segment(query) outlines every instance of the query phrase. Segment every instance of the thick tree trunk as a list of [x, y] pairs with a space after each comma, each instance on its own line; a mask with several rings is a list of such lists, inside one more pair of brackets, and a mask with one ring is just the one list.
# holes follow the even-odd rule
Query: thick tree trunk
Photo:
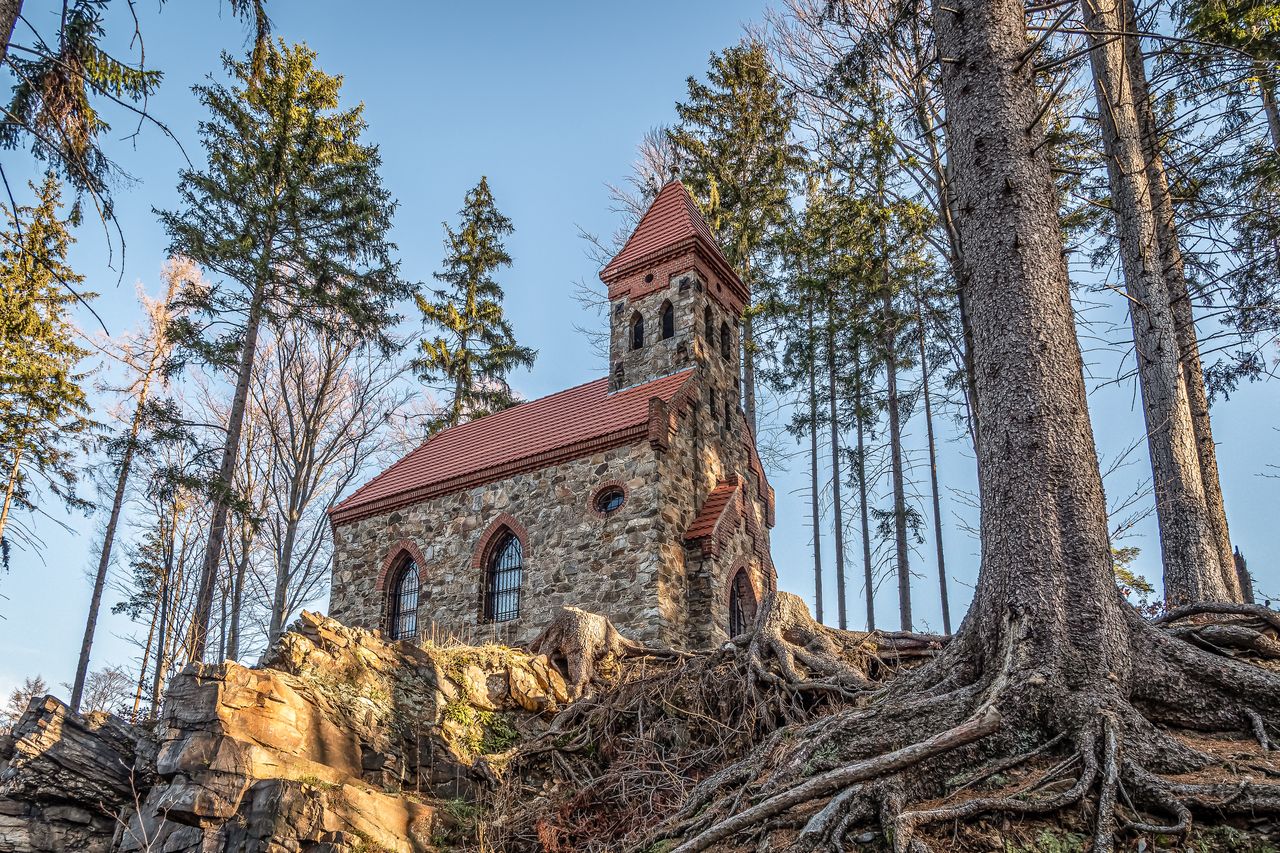
[[[1207, 395], [1199, 350], [1198, 337], [1185, 271], [1168, 179], [1163, 160], [1159, 132], [1152, 105], [1140, 39], [1134, 36], [1124, 38], [1127, 78], [1131, 86], [1146, 163], [1146, 172], [1155, 219], [1159, 255], [1168, 293], [1195, 440], [1206, 510], [1217, 546], [1224, 587], [1232, 601], [1243, 601], [1233, 569], [1233, 554], [1220, 480]], [[1122, 0], [1127, 32], [1136, 32], [1138, 28], [1133, 0]]]
[[[1028, 43], [1023, 4], [1015, 0], [933, 0], [953, 171], [974, 341], [978, 417], [982, 438], [978, 449], [982, 562], [973, 604], [960, 633], [964, 645], [974, 644], [985, 667], [996, 667], [1006, 643], [1016, 643], [1015, 662], [1023, 676], [1037, 675], [1037, 690], [1017, 691], [1038, 705], [1053, 694], [1089, 686], [1105, 687], [1129, 672], [1122, 611], [1117, 604], [1100, 471], [1087, 406], [1081, 356], [1075, 330], [1056, 194], [1038, 118], [1042, 98], [1022, 57]], [[1046, 704], [1030, 711], [1053, 715], [1055, 709]]]
[[15, 26], [22, 9], [22, 0], [0, 0], [0, 37], [4, 38], [0, 48], [0, 62], [6, 59]]
[[209, 534], [201, 566], [200, 579], [191, 629], [190, 655], [194, 661], [202, 661], [207, 647], [208, 624], [212, 609], [215, 577], [221, 564], [226, 524], [229, 508], [227, 500], [231, 493], [234, 473], [239, 454], [240, 439], [256, 351], [256, 345], [263, 314], [265, 294], [265, 282], [259, 282], [254, 292], [246, 323], [246, 330], [232, 403], [228, 418], [227, 432], [218, 472]]
[[841, 491], [840, 436], [837, 401], [838, 390], [836, 365], [835, 334], [829, 316], [827, 328], [828, 415], [831, 444], [830, 449], [831, 457], [832, 479], [834, 558], [837, 581], [837, 595], [838, 627], [842, 630], [847, 630], [847, 612], [842, 495]]
[[808, 315], [808, 322], [810, 345], [808, 379], [808, 392], [810, 407], [810, 458], [811, 514], [812, 521], [816, 620], [821, 624], [824, 620], [821, 542], [820, 494], [819, 490], [818, 409], [816, 378], [816, 354], [812, 345], [815, 341], [812, 307]]
[[1146, 161], [1123, 41], [1111, 35], [1124, 27], [1119, 0], [1081, 0], [1082, 11], [1093, 48], [1090, 53], [1120, 249], [1131, 318], [1161, 538], [1166, 602], [1173, 606], [1202, 601], [1227, 601], [1235, 599], [1224, 584], [1219, 543], [1209, 516], [1188, 397], [1160, 249], [1158, 229], [1146, 168]]
[[882, 346], [886, 372], [886, 399], [889, 425], [895, 542], [895, 563], [897, 579], [901, 630], [910, 631], [913, 623], [910, 582], [909, 553], [907, 537], [905, 483], [896, 363], [896, 323], [893, 317], [892, 296], [887, 279], [888, 271], [886, 266], [882, 303], [883, 317]]
[[861, 534], [863, 551], [864, 584], [867, 631], [874, 631], [876, 626], [874, 600], [874, 578], [870, 532], [868, 496], [866, 473], [866, 453], [864, 424], [865, 414], [863, 410], [864, 401], [861, 374], [860, 354], [855, 350], [854, 360], [858, 374], [855, 385], [855, 416], [857, 451], [855, 467], [859, 490]]
[[935, 540], [941, 609], [944, 633], [948, 635], [952, 633], [943, 541], [936, 453], [929, 382], [930, 380], [925, 339], [926, 332], [923, 311], [918, 308], [917, 315], [919, 326], [919, 351], [921, 363], [921, 377], [929, 463]]
[[292, 559], [298, 524], [292, 501], [290, 501], [290, 516], [287, 520], [285, 533], [279, 555], [278, 555], [268, 642], [273, 643], [279, 636], [283, 629], [286, 613], [289, 576], [289, 570]]

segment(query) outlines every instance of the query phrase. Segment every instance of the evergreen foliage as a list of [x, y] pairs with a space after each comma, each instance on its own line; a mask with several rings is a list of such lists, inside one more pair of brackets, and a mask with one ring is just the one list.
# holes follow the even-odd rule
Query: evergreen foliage
[[195, 656], [202, 655], [215, 571], [221, 554], [226, 517], [258, 337], [263, 324], [279, 324], [291, 319], [381, 346], [386, 353], [395, 348], [388, 331], [397, 319], [394, 304], [415, 291], [399, 277], [388, 236], [395, 205], [379, 179], [380, 156], [376, 147], [360, 141], [366, 127], [362, 106], [342, 108], [338, 102], [343, 78], [327, 74], [315, 66], [315, 53], [305, 46], [279, 43], [264, 49], [259, 74], [250, 63], [223, 56], [230, 85], [214, 82], [194, 89], [211, 116], [199, 125], [208, 161], [205, 170], [184, 170], [179, 187], [182, 208], [158, 213], [170, 235], [174, 252], [188, 257], [223, 281], [187, 289], [179, 301], [171, 331], [179, 356], [234, 370], [235, 385], [215, 488], [215, 503], [197, 603]]
[[[90, 505], [76, 495], [77, 459], [94, 428], [79, 366], [88, 351], [75, 342], [77, 334], [67, 309], [75, 299], [62, 284], [77, 285], [83, 280], [65, 261], [72, 241], [68, 220], [61, 218], [61, 190], [57, 178], [50, 172], [39, 187], [32, 185], [37, 204], [5, 212], [7, 220], [0, 257], [0, 377], [0, 454], [0, 552], [7, 566], [13, 510], [38, 511], [38, 493], [47, 491], [73, 510], [87, 510]], [[27, 534], [28, 545], [35, 541]]]
[[432, 433], [510, 406], [515, 403], [507, 379], [513, 369], [532, 366], [537, 352], [518, 343], [501, 304], [505, 293], [494, 276], [497, 271], [512, 264], [502, 240], [514, 230], [510, 220], [498, 211], [485, 176], [466, 194], [457, 230], [444, 223], [446, 255], [444, 269], [434, 275], [446, 287], [434, 289], [430, 298], [420, 294], [416, 300], [426, 326], [439, 332], [421, 341], [421, 355], [412, 363], [420, 378], [446, 395], [428, 427]]

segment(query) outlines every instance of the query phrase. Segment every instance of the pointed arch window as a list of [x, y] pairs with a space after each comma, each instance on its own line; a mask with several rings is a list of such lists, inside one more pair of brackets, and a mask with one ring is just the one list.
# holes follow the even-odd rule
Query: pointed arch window
[[488, 622], [501, 622], [516, 619], [520, 612], [523, 569], [523, 546], [521, 541], [511, 530], [506, 530], [496, 539], [487, 559], [485, 569], [484, 620]]
[[630, 326], [630, 348], [633, 350], [640, 350], [644, 345], [644, 325], [643, 318], [637, 311], [632, 318]]
[[720, 353], [722, 357], [727, 360], [730, 358], [733, 344], [731, 330], [727, 323], [722, 322], [720, 333]]
[[663, 301], [660, 311], [660, 334], [662, 340], [671, 339], [674, 335], [674, 311], [671, 301]]
[[745, 567], [738, 569], [731, 582], [729, 593], [729, 633], [731, 637], [736, 637], [746, 632], [755, 622], [757, 611], [757, 605], [754, 589]]
[[713, 313], [709, 304], [704, 309], [703, 321], [704, 323], [704, 334], [709, 346], [714, 341], [715, 335]]
[[417, 629], [417, 618], [420, 590], [419, 568], [414, 558], [406, 556], [393, 576], [393, 581], [389, 589], [389, 595], [386, 632], [388, 637], [393, 640], [410, 640], [416, 637]]

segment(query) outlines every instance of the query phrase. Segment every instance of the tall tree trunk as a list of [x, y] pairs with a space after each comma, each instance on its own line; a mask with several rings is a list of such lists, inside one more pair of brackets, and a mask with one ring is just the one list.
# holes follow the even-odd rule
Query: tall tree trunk
[[918, 304], [917, 316], [919, 327], [919, 351], [921, 363], [921, 377], [928, 449], [934, 529], [941, 608], [944, 631], [948, 636], [952, 633], [942, 534], [942, 528], [936, 454], [929, 383], [930, 379], [925, 340], [926, 330], [923, 311]]
[[285, 533], [277, 562], [275, 582], [269, 632], [269, 642], [274, 642], [283, 630], [286, 614], [289, 578], [292, 555], [295, 545], [298, 522], [295, 511], [291, 508], [291, 516], [287, 519]]
[[882, 293], [883, 327], [881, 341], [886, 371], [886, 387], [890, 442], [895, 542], [895, 564], [897, 577], [901, 631], [911, 631], [913, 622], [910, 584], [909, 553], [906, 522], [906, 504], [902, 442], [897, 381], [896, 324], [893, 317], [893, 307], [886, 263], [884, 287]]
[[22, 0], [0, 0], [0, 37], [4, 38], [0, 48], [0, 61], [6, 60], [15, 25], [22, 11]]
[[246, 330], [227, 427], [227, 432], [216, 481], [210, 530], [203, 557], [198, 590], [191, 628], [190, 643], [190, 654], [193, 661], [202, 661], [207, 647], [208, 624], [212, 609], [215, 577], [221, 562], [229, 506], [227, 501], [233, 488], [233, 477], [239, 453], [240, 440], [256, 351], [256, 346], [263, 314], [266, 285], [262, 280], [256, 286], [250, 306], [246, 323]]
[[828, 385], [828, 415], [831, 444], [832, 491], [833, 505], [833, 532], [835, 552], [835, 570], [837, 578], [837, 593], [838, 627], [842, 630], [847, 630], [847, 611], [842, 497], [841, 492], [841, 469], [839, 447], [839, 437], [840, 433], [837, 402], [837, 379], [835, 345], [834, 320], [829, 314], [826, 333]]
[[164, 537], [164, 557], [159, 592], [160, 604], [155, 668], [151, 689], [151, 719], [158, 719], [165, 670], [170, 659], [167, 654], [169, 637], [173, 632], [170, 624], [171, 618], [171, 602], [175, 589], [180, 587], [174, 576], [177, 518], [178, 514], [177, 499], [171, 505], [167, 534], [162, 530]]
[[810, 407], [810, 473], [815, 595], [815, 605], [816, 619], [821, 624], [824, 620], [823, 582], [822, 571], [819, 476], [818, 421], [818, 405], [816, 381], [816, 342], [812, 306], [808, 312], [808, 327], [810, 344], [808, 378], [808, 392]]
[[16, 491], [21, 469], [21, 461], [23, 453], [22, 447], [13, 450], [13, 460], [7, 480], [3, 502], [0, 506], [0, 542], [3, 539], [14, 495]]
[[1090, 53], [1128, 300], [1151, 460], [1163, 556], [1165, 599], [1170, 605], [1234, 599], [1224, 584], [1219, 544], [1209, 517], [1189, 401], [1164, 271], [1146, 161], [1123, 40], [1112, 35], [1125, 27], [1119, 0], [1081, 0], [1082, 11], [1093, 49]]
[[1257, 71], [1260, 93], [1272, 148], [1276, 153], [1280, 155], [1280, 110], [1277, 106], [1276, 86], [1274, 72], [1268, 63], [1255, 63]]
[[1029, 42], [1021, 0], [932, 0], [955, 193], [973, 333], [980, 442], [978, 452], [982, 563], [972, 606], [954, 653], [968, 646], [982, 667], [997, 671], [1003, 648], [1014, 662], [1014, 683], [1035, 673], [1037, 687], [1015, 690], [1023, 704], [1007, 711], [1051, 716], [1071, 712], [1043, 704], [1048, 698], [1090, 687], [1115, 695], [1114, 680], [1129, 673], [1123, 612], [1116, 597], [1102, 486], [1073, 315], [1055, 189], [1040, 124], [1042, 98], [1023, 55]]
[[132, 710], [131, 721], [136, 723], [138, 719], [140, 706], [146, 683], [146, 676], [151, 654], [151, 646], [156, 632], [159, 614], [160, 604], [158, 597], [156, 603], [153, 608], [147, 638], [144, 644], [139, 673], [135, 689], [135, 695]]
[[[1127, 79], [1131, 86], [1146, 164], [1146, 172], [1155, 219], [1159, 255], [1168, 293], [1191, 419], [1207, 514], [1217, 546], [1224, 587], [1231, 600], [1243, 601], [1238, 580], [1235, 575], [1233, 554], [1220, 479], [1197, 333], [1167, 174], [1163, 160], [1161, 141], [1147, 81], [1141, 41], [1135, 34], [1124, 38]], [[1133, 0], [1122, 0], [1127, 33], [1138, 32], [1136, 12]]]
[[873, 570], [866, 470], [866, 452], [864, 427], [865, 417], [860, 354], [855, 348], [854, 357], [854, 365], [858, 372], [855, 381], [855, 417], [857, 448], [855, 467], [859, 490], [861, 532], [863, 551], [864, 584], [866, 615], [866, 627], [868, 631], [874, 631], [876, 627], [874, 599], [874, 575]]
[[242, 625], [242, 610], [245, 579], [250, 558], [250, 549], [252, 545], [252, 535], [246, 532], [246, 521], [241, 518], [240, 552], [233, 581], [232, 596], [231, 620], [228, 643], [227, 658], [233, 660], [238, 660], [239, 656]]
[[[103, 538], [70, 701], [71, 711], [78, 712], [88, 671], [97, 621], [119, 520], [127, 491], [127, 487], [151, 383], [159, 367], [160, 349], [151, 358], [140, 384], [135, 410], [130, 422], [129, 437], [120, 463], [112, 505]], [[174, 291], [170, 288], [170, 299]]]

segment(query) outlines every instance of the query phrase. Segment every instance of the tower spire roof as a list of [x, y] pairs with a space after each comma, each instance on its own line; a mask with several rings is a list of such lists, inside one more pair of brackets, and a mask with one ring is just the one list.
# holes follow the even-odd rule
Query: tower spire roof
[[610, 285], [644, 267], [651, 266], [662, 259], [692, 250], [699, 254], [714, 271], [745, 303], [747, 299], [746, 288], [724, 255], [689, 191], [680, 180], [673, 180], [662, 188], [642, 217], [621, 251], [600, 272], [601, 280]]

